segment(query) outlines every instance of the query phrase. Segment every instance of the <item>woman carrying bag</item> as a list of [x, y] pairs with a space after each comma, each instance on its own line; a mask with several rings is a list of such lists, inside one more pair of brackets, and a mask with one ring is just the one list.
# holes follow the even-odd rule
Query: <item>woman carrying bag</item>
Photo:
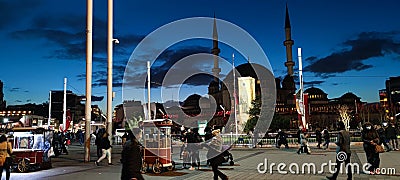
[[10, 167], [12, 163], [11, 155], [12, 153], [12, 146], [10, 142], [7, 142], [7, 139], [5, 135], [4, 134], [0, 136], [0, 173], [0, 180], [2, 177], [2, 173], [4, 168], [6, 171], [6, 180], [9, 180], [10, 178]]
[[207, 157], [210, 161], [210, 166], [211, 164], [214, 175], [214, 180], [218, 180], [218, 176], [219, 177], [223, 180], [227, 180], [228, 178], [226, 175], [219, 170], [218, 171], [218, 166], [222, 164], [224, 162], [224, 158], [222, 154], [222, 139], [220, 135], [220, 130], [218, 129], [214, 130], [212, 132], [213, 137], [208, 147]]

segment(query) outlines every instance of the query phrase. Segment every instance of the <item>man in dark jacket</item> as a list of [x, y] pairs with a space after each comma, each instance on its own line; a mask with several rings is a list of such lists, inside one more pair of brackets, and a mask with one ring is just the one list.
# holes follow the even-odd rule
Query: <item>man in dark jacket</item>
[[121, 155], [122, 171], [121, 176], [121, 180], [132, 180], [130, 179], [135, 178], [138, 180], [142, 180], [144, 179], [141, 173], [142, 167], [142, 146], [138, 140], [139, 139], [141, 139], [141, 130], [137, 128], [138, 129], [133, 129], [133, 134], [130, 130], [128, 138], [130, 139], [125, 143]]
[[337, 145], [336, 152], [337, 153], [336, 158], [336, 162], [335, 173], [331, 176], [327, 176], [328, 179], [332, 179], [336, 180], [341, 167], [341, 163], [345, 162], [345, 167], [347, 167], [347, 172], [348, 178], [346, 179], [351, 180], [352, 178], [352, 172], [351, 165], [349, 165], [350, 161], [351, 154], [350, 145], [350, 137], [349, 133], [346, 129], [345, 131], [345, 126], [343, 122], [341, 120], [338, 124], [338, 129], [339, 131], [336, 144]]
[[398, 142], [397, 138], [398, 132], [396, 126], [395, 127], [394, 123], [392, 123], [387, 127], [386, 131], [386, 135], [388, 136], [386, 136], [391, 144], [392, 148], [397, 151], [399, 150], [398, 147]]

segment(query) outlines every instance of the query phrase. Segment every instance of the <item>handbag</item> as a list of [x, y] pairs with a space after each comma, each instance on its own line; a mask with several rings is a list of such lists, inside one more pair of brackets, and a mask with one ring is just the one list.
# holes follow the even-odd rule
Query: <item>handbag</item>
[[375, 152], [378, 153], [384, 153], [385, 151], [383, 147], [381, 146], [383, 145], [375, 145]]

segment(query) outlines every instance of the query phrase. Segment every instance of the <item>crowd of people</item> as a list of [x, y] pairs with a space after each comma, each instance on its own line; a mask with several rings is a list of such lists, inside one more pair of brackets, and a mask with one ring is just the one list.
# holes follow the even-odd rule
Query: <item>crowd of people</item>
[[[219, 178], [226, 180], [228, 179], [228, 176], [221, 172], [218, 168], [225, 160], [223, 156], [222, 139], [220, 135], [220, 129], [206, 128], [205, 139], [203, 140], [198, 131], [198, 128], [189, 128], [187, 129], [183, 127], [181, 133], [181, 140], [184, 142], [180, 153], [183, 160], [183, 154], [187, 153], [185, 159], [190, 166], [189, 170], [200, 169], [200, 161], [199, 150], [203, 148], [208, 148], [207, 157], [209, 164], [212, 168], [214, 175], [214, 179], [216, 180]], [[121, 153], [121, 160], [122, 165], [121, 180], [130, 180], [134, 178], [138, 180], [144, 179], [141, 173], [143, 161], [143, 157], [142, 156], [144, 147], [142, 145], [139, 140], [142, 138], [142, 132], [138, 127], [127, 132], [124, 137], [126, 140], [123, 145], [123, 149]], [[102, 160], [101, 158], [96, 162], [96, 166]]]

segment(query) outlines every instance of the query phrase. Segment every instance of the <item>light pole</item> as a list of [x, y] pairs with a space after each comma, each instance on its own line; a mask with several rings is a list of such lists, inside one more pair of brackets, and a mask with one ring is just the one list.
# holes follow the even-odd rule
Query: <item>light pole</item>
[[91, 117], [91, 105], [92, 73], [92, 42], [92, 37], [93, 15], [93, 0], [87, 0], [87, 31], [86, 29], [87, 37], [87, 41], [86, 62], [86, 93], [85, 114], [85, 149], [84, 162], [90, 162], [90, 143], [91, 135], [90, 137], [91, 131], [90, 127]]
[[113, 97], [112, 86], [113, 78], [112, 78], [113, 54], [113, 43], [119, 43], [118, 39], [114, 39], [113, 36], [113, 0], [108, 0], [108, 26], [107, 47], [107, 54], [108, 58], [107, 75], [107, 133], [109, 134], [109, 138], [112, 145], [112, 113], [113, 115], [112, 102]]

